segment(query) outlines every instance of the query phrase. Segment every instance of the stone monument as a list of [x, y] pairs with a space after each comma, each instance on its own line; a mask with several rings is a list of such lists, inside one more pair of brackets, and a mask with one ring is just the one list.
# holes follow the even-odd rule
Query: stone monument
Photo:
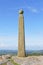
[[25, 38], [24, 25], [24, 21], [23, 10], [20, 10], [19, 13], [19, 30], [18, 34], [19, 32], [18, 39], [18, 57], [25, 57]]

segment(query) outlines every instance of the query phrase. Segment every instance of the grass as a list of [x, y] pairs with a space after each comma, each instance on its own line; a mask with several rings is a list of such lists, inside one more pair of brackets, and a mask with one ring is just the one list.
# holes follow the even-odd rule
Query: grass
[[43, 54], [39, 53], [30, 53], [25, 55], [27, 56], [25, 57], [32, 56], [38, 56], [42, 55], [43, 57]]
[[3, 64], [1, 65], [8, 65], [5, 63]]
[[[8, 61], [12, 61], [10, 62], [14, 65], [20, 65], [16, 63], [11, 59]], [[5, 63], [1, 64], [4, 65], [8, 65]]]
[[10, 61], [15, 65], [20, 65], [16, 63], [15, 64], [14, 60], [11, 59]]

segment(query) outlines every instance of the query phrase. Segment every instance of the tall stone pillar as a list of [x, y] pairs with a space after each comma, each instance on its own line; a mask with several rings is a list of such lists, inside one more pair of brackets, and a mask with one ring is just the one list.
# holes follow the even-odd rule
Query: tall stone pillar
[[25, 38], [24, 25], [24, 21], [23, 10], [20, 10], [19, 13], [19, 29], [18, 42], [18, 56], [21, 57], [25, 57]]

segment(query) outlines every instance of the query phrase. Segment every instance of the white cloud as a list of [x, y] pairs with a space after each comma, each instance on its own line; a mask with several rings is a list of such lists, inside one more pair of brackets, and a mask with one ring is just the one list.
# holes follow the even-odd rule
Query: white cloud
[[38, 13], [39, 12], [38, 9], [31, 7], [27, 7], [27, 9], [28, 9], [34, 13]]
[[38, 13], [39, 12], [37, 8], [34, 8], [30, 6], [28, 6], [26, 1], [23, 2], [25, 3], [27, 7], [26, 8], [32, 12], [34, 13]]
[[17, 38], [13, 36], [1, 36], [0, 38], [0, 42], [1, 41], [5, 40], [4, 41], [16, 40]]
[[29, 6], [25, 7], [30, 11], [34, 13], [39, 13], [43, 12], [43, 8], [39, 8], [39, 9]]
[[37, 13], [39, 11], [36, 9], [32, 9], [32, 12]]
[[0, 37], [0, 49], [17, 49], [17, 39], [18, 41], [17, 37], [12, 37], [14, 36], [6, 37], [8, 36], [4, 37]]
[[25, 40], [26, 45], [26, 49], [29, 49], [27, 48], [32, 49], [43, 49], [43, 37], [39, 36], [33, 36], [29, 37], [26, 37], [26, 42]]
[[5, 44], [1, 43], [0, 42], [0, 47], [5, 47]]
[[[26, 49], [30, 48], [28, 49], [36, 49], [34, 48], [39, 49], [43, 49], [43, 37], [39, 36], [41, 37], [37, 36], [30, 36], [29, 38], [29, 36], [25, 38], [25, 41]], [[0, 49], [18, 49], [18, 41], [17, 37], [12, 37], [14, 36], [6, 37], [8, 36], [4, 37], [0, 37]]]

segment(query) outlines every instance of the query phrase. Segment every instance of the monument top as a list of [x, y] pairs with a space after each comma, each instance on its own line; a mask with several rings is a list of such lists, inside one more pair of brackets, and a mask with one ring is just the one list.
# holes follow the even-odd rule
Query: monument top
[[23, 9], [19, 10], [19, 14], [23, 14], [23, 10], [21, 10]]

